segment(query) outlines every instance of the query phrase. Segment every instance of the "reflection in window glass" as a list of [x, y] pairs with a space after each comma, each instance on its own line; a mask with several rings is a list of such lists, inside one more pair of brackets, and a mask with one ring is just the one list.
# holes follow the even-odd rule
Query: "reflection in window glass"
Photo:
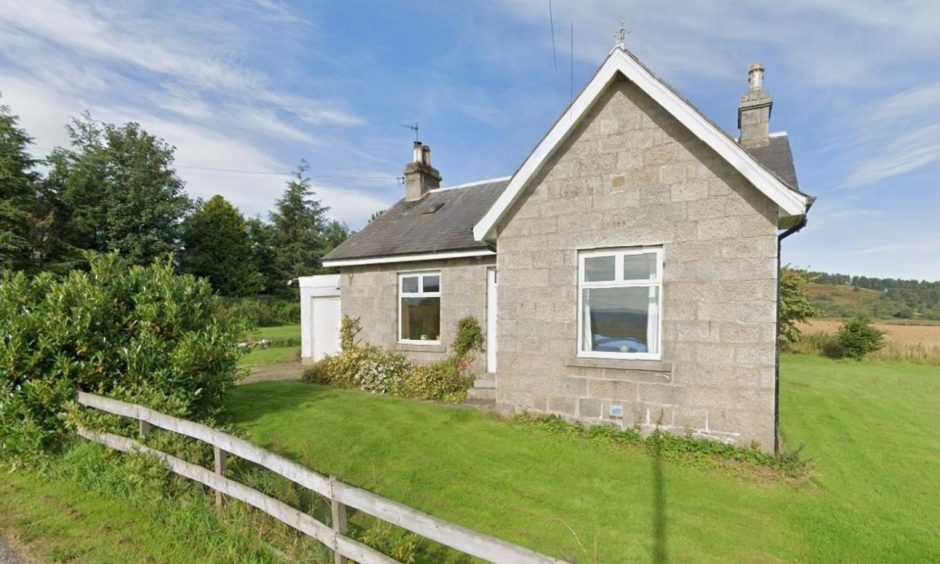
[[615, 278], [615, 258], [612, 254], [608, 256], [588, 257], [584, 260], [585, 275], [584, 280], [588, 282], [596, 282], [613, 281]]
[[406, 277], [402, 278], [402, 283], [401, 291], [404, 293], [417, 293], [419, 290], [418, 279], [417, 275], [413, 277]]
[[656, 278], [656, 267], [657, 255], [654, 253], [644, 253], [646, 254], [625, 255], [623, 259], [623, 276], [624, 280], [651, 280]]
[[401, 339], [419, 341], [440, 341], [440, 297], [402, 297], [401, 302]]
[[439, 292], [440, 288], [440, 279], [438, 275], [427, 275], [423, 277], [423, 292]]
[[[617, 287], [615, 288], [586, 288], [582, 290], [583, 323], [584, 337], [582, 341], [582, 349], [586, 351], [617, 353], [657, 353], [654, 339], [649, 335], [651, 316], [656, 315], [656, 305], [658, 301], [658, 287]], [[659, 323], [654, 317], [653, 322]]]

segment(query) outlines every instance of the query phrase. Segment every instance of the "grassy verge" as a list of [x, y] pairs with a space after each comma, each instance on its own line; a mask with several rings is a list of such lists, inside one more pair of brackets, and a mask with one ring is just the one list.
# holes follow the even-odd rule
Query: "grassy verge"
[[240, 365], [244, 367], [248, 367], [287, 362], [298, 360], [300, 351], [300, 324], [290, 325], [258, 328], [251, 336], [251, 340], [255, 342], [262, 340], [269, 340], [272, 346], [266, 349], [256, 348], [241, 358]]
[[168, 497], [162, 495], [155, 481], [130, 474], [121, 465], [123, 458], [95, 444], [77, 444], [64, 459], [50, 461], [44, 471], [24, 470], [5, 474], [0, 482], [0, 530], [15, 534], [16, 544], [37, 560], [57, 562], [246, 562], [280, 562], [286, 558], [320, 562], [331, 561], [331, 556], [317, 544], [234, 502], [229, 503], [220, 517], [209, 498], [198, 488], [182, 486], [183, 495]]
[[808, 480], [793, 481], [746, 470], [735, 472], [667, 458], [653, 451], [483, 416], [475, 412], [296, 383], [264, 383], [242, 387], [233, 394], [230, 405], [233, 417], [261, 444], [286, 453], [323, 472], [339, 474], [348, 481], [457, 523], [557, 556], [599, 562], [672, 559], [680, 561], [923, 561], [940, 552], [940, 472], [935, 455], [940, 449], [940, 437], [934, 432], [940, 407], [940, 373], [936, 368], [898, 363], [837, 361], [807, 356], [784, 357], [781, 400], [784, 435], [790, 445], [806, 444], [804, 455], [814, 460], [814, 475]]

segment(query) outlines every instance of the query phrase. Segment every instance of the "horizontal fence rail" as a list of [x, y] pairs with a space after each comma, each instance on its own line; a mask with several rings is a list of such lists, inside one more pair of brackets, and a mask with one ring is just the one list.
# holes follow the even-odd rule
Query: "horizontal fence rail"
[[[397, 562], [382, 553], [346, 536], [346, 507], [352, 508], [472, 556], [498, 563], [542, 564], [563, 562], [508, 542], [447, 522], [370, 492], [317, 473], [303, 466], [243, 440], [199, 423], [173, 417], [145, 407], [79, 391], [77, 399], [79, 404], [105, 412], [138, 420], [142, 436], [153, 426], [205, 442], [215, 448], [215, 466], [214, 471], [151, 448], [127, 437], [80, 428], [77, 433], [84, 438], [122, 452], [141, 452], [155, 457], [174, 473], [200, 483], [216, 491], [219, 503], [223, 494], [248, 504], [320, 542], [335, 552], [337, 563], [346, 558], [367, 564]], [[313, 517], [258, 491], [224, 477], [226, 455], [233, 455], [257, 464], [329, 500], [332, 507], [332, 526], [328, 526]]]

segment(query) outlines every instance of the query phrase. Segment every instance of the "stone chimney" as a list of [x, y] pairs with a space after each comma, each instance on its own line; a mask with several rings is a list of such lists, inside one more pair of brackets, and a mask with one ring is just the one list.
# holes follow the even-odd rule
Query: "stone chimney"
[[739, 142], [742, 147], [751, 148], [766, 146], [769, 142], [769, 124], [773, 102], [771, 96], [763, 87], [764, 67], [760, 64], [754, 64], [749, 67], [748, 78], [749, 89], [747, 93], [741, 97], [738, 109], [738, 126], [740, 130]]
[[442, 178], [438, 170], [431, 166], [431, 148], [415, 140], [413, 151], [413, 161], [406, 165], [404, 173], [406, 190], [406, 200], [412, 201], [421, 200], [428, 191], [439, 188]]

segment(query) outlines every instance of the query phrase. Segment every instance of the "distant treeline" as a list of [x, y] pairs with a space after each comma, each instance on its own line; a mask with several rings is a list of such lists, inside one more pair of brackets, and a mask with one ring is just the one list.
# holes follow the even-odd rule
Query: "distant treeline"
[[836, 295], [818, 291], [812, 298], [812, 303], [821, 316], [834, 317], [844, 317], [860, 313], [879, 318], [921, 319], [940, 320], [940, 282], [868, 277], [816, 272], [809, 272], [808, 276], [811, 281], [821, 285], [850, 287], [854, 289], [876, 291], [877, 295], [858, 296], [857, 299], [839, 299]]

